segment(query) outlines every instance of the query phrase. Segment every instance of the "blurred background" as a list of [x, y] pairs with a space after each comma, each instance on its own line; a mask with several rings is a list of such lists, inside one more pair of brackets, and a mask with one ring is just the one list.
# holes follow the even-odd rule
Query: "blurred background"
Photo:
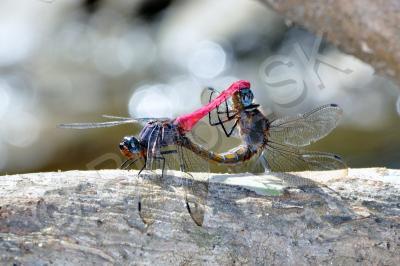
[[[309, 148], [341, 154], [350, 167], [369, 167], [382, 166], [400, 169], [400, 106], [399, 89], [390, 81], [374, 74], [373, 68], [354, 57], [342, 53], [323, 39], [286, 20], [257, 1], [249, 0], [190, 1], [176, 0], [2, 0], [0, 7], [0, 174], [81, 169], [117, 168], [122, 161], [117, 147], [123, 135], [137, 135], [141, 129], [140, 125], [126, 125], [118, 127], [83, 131], [58, 129], [56, 124], [68, 122], [104, 121], [102, 114], [141, 117], [171, 117], [190, 112], [201, 106], [203, 86], [212, 86], [222, 91], [239, 78], [251, 81], [256, 100], [267, 114], [272, 112], [278, 116], [297, 114], [327, 103], [338, 103], [344, 110], [344, 116], [338, 128], [325, 138]], [[209, 136], [210, 146], [217, 151], [225, 151], [238, 143], [237, 139], [220, 138], [215, 128], [209, 129], [204, 123], [199, 125]]]

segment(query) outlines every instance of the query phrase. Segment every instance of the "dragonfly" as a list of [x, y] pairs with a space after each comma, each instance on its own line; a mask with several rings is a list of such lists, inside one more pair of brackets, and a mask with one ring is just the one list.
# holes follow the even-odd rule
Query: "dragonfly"
[[183, 185], [185, 189], [185, 199], [186, 207], [191, 217], [198, 226], [203, 226], [205, 210], [205, 202], [208, 192], [208, 181], [198, 182], [194, 179], [192, 173], [200, 172], [204, 175], [209, 172], [209, 161], [219, 161], [230, 154], [217, 154], [194, 142], [189, 136], [193, 128], [200, 120], [237, 92], [248, 87], [247, 81], [237, 81], [221, 93], [206, 105], [191, 113], [179, 116], [175, 119], [161, 118], [140, 118], [122, 117], [105, 115], [104, 117], [113, 121], [100, 122], [60, 124], [59, 128], [80, 129], [88, 129], [110, 127], [126, 124], [141, 123], [143, 127], [138, 136], [125, 136], [119, 145], [120, 152], [127, 158], [120, 168], [127, 169], [139, 160], [143, 163], [138, 175], [138, 180], [142, 185], [138, 193], [138, 206], [139, 216], [146, 225], [152, 225], [157, 217], [153, 210], [163, 210], [157, 205], [165, 201], [163, 191], [168, 190], [168, 184], [166, 179], [167, 171], [172, 170], [178, 170], [183, 173], [186, 181]]
[[[291, 117], [275, 118], [265, 116], [259, 109], [259, 105], [254, 103], [254, 95], [250, 88], [250, 82], [246, 82], [247, 87], [237, 91], [227, 100], [208, 114], [209, 125], [220, 127], [228, 138], [235, 133], [239, 136], [242, 144], [228, 151], [228, 155], [220, 159], [220, 163], [237, 164], [255, 157], [257, 162], [266, 172], [271, 171], [278, 172], [320, 170], [347, 169], [346, 165], [340, 156], [331, 153], [305, 150], [303, 147], [311, 144], [325, 137], [336, 127], [343, 112], [337, 104], [329, 104], [318, 107], [306, 113]], [[207, 88], [210, 103], [219, 95], [218, 91], [212, 88]]]

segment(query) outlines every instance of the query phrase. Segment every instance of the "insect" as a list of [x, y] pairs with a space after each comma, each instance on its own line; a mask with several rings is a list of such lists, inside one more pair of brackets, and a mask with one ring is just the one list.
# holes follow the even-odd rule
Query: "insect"
[[[341, 169], [347, 168], [342, 159], [337, 155], [324, 152], [308, 151], [301, 148], [310, 144], [328, 135], [337, 125], [342, 113], [342, 109], [335, 104], [330, 104], [319, 107], [307, 113], [298, 115], [293, 117], [287, 117], [276, 119], [269, 119], [258, 109], [259, 105], [253, 103], [254, 97], [253, 93], [250, 88], [250, 83], [247, 83], [247, 88], [235, 92], [232, 96], [230, 104], [226, 101], [209, 113], [209, 123], [213, 126], [220, 126], [227, 137], [230, 137], [237, 129], [242, 143], [240, 146], [234, 148], [228, 152], [230, 159], [220, 158], [221, 163], [234, 163], [246, 161], [257, 155], [259, 156], [257, 160], [267, 172], [270, 170], [279, 172], [288, 171], [295, 171]], [[208, 87], [209, 97], [211, 103], [218, 92], [214, 89]]]
[[[156, 209], [156, 205], [163, 202], [163, 191], [167, 189], [166, 170], [179, 170], [186, 175], [186, 182], [183, 186], [186, 190], [185, 197], [187, 210], [197, 225], [201, 226], [203, 222], [205, 209], [205, 199], [208, 193], [208, 182], [197, 182], [193, 179], [192, 172], [200, 172], [205, 173], [209, 172], [208, 160], [219, 161], [230, 154], [217, 154], [209, 151], [191, 140], [187, 135], [200, 119], [219, 106], [235, 93], [248, 87], [248, 83], [238, 81], [233, 84], [205, 106], [192, 113], [180, 116], [175, 119], [161, 118], [130, 118], [111, 116], [104, 116], [115, 121], [95, 123], [83, 123], [61, 124], [59, 128], [85, 129], [109, 127], [125, 124], [140, 123], [145, 124], [137, 139], [133, 136], [126, 136], [119, 145], [120, 151], [127, 159], [121, 167], [126, 168], [137, 161], [143, 161], [143, 165], [139, 172], [138, 176], [142, 182], [147, 184], [138, 193], [138, 206], [139, 214], [145, 224], [152, 224], [155, 220], [154, 210], [162, 210], [162, 206]], [[146, 175], [141, 175], [144, 170]]]
[[[152, 224], [155, 219], [152, 211], [157, 209], [156, 204], [163, 201], [162, 191], [165, 190], [166, 170], [179, 170], [186, 175], [187, 184], [183, 184], [186, 190], [185, 200], [188, 212], [197, 225], [202, 226], [205, 210], [205, 199], [208, 193], [208, 182], [195, 182], [191, 172], [209, 172], [207, 160], [225, 164], [238, 164], [249, 160], [259, 154], [259, 160], [265, 169], [270, 169], [274, 171], [286, 171], [345, 168], [344, 164], [340, 157], [329, 153], [305, 151], [298, 148], [309, 144], [325, 136], [335, 128], [342, 111], [337, 105], [325, 105], [299, 117], [268, 120], [258, 109], [258, 105], [253, 103], [253, 95], [248, 81], [241, 80], [234, 83], [227, 89], [217, 95], [216, 91], [211, 90], [209, 103], [205, 106], [192, 113], [180, 116], [175, 119], [129, 118], [110, 116], [104, 116], [116, 120], [102, 123], [84, 123], [60, 124], [61, 128], [85, 129], [92, 128], [110, 127], [124, 124], [137, 123], [145, 124], [138, 137], [130, 136], [125, 137], [119, 145], [120, 151], [127, 159], [123, 166], [127, 168], [133, 163], [139, 160], [143, 160], [143, 166], [140, 170], [138, 176], [142, 181], [147, 183], [145, 190], [138, 193], [138, 208], [140, 216], [145, 224]], [[217, 153], [208, 150], [194, 142], [187, 135], [199, 120], [208, 115], [211, 126], [221, 126], [228, 137], [238, 126], [242, 144], [224, 153]], [[228, 121], [235, 121], [229, 132], [225, 127]], [[146, 175], [149, 179], [140, 178], [143, 170], [147, 170]], [[232, 99], [233, 105], [228, 107], [227, 100]], [[213, 112], [216, 112], [216, 122], [211, 118]], [[222, 106], [225, 102], [224, 111], [221, 111]]]

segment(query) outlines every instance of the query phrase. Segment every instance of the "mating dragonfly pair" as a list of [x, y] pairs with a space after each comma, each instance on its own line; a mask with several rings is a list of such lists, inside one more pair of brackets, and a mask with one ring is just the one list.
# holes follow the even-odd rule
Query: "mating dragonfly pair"
[[[142, 161], [142, 166], [138, 175], [138, 181], [146, 183], [138, 193], [138, 206], [139, 214], [145, 224], [152, 224], [157, 219], [152, 212], [162, 196], [167, 170], [178, 170], [185, 176], [184, 181], [186, 206], [193, 220], [199, 227], [203, 224], [205, 209], [205, 202], [208, 192], [208, 181], [196, 182], [192, 176], [192, 172], [200, 172], [204, 174], [209, 172], [209, 161], [221, 164], [239, 164], [254, 159], [267, 171], [294, 171], [340, 169], [347, 167], [339, 156], [330, 153], [307, 151], [300, 148], [310, 144], [326, 136], [335, 128], [342, 113], [341, 109], [335, 104], [321, 106], [307, 113], [289, 118], [269, 119], [258, 109], [259, 105], [253, 103], [253, 95], [248, 81], [241, 80], [234, 83], [228, 88], [220, 93], [209, 88], [209, 103], [192, 113], [180, 116], [174, 119], [150, 118], [129, 118], [110, 116], [104, 116], [115, 121], [96, 123], [84, 123], [60, 124], [61, 128], [83, 129], [109, 127], [125, 124], [136, 123], [145, 124], [138, 137], [130, 136], [125, 137], [119, 146], [121, 152], [127, 159], [121, 167], [127, 169], [137, 161]], [[194, 141], [189, 136], [196, 124], [205, 116], [208, 116], [210, 125], [220, 127], [228, 138], [237, 130], [241, 141], [240, 145], [224, 153], [216, 153], [203, 147]]]

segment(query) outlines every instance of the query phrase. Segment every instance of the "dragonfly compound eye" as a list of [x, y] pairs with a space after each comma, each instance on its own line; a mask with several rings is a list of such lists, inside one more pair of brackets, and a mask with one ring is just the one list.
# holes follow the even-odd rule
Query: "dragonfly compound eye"
[[130, 158], [134, 156], [136, 154], [140, 153], [141, 149], [141, 147], [139, 142], [136, 137], [130, 136], [126, 136], [128, 137], [124, 137], [123, 141], [119, 144], [119, 147], [123, 155]]
[[249, 89], [242, 89], [240, 95], [241, 93], [241, 98], [242, 104], [246, 107], [251, 105], [253, 101], [254, 97], [254, 96], [251, 90]]

